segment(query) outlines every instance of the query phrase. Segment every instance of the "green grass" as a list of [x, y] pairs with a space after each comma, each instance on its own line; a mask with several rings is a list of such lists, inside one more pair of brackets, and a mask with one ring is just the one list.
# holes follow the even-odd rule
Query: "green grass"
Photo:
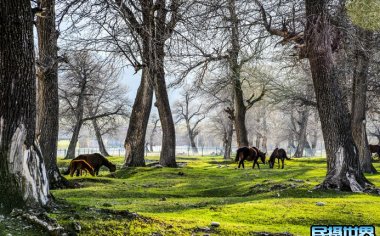
[[[118, 164], [117, 178], [111, 178], [106, 169], [102, 170], [99, 177], [73, 177], [68, 179], [80, 182], [81, 188], [52, 191], [56, 198], [70, 204], [73, 208], [52, 214], [61, 224], [69, 226], [73, 220], [78, 221], [83, 227], [81, 235], [150, 235], [155, 232], [165, 235], [190, 235], [195, 232], [198, 236], [206, 233], [198, 228], [210, 227], [212, 221], [220, 222], [220, 227], [212, 230], [212, 235], [253, 235], [257, 232], [289, 232], [295, 235], [310, 235], [309, 229], [311, 224], [339, 224], [358, 225], [363, 224], [380, 225], [380, 197], [375, 195], [313, 190], [314, 187], [324, 179], [326, 168], [326, 160], [321, 158], [294, 159], [286, 162], [285, 169], [269, 169], [267, 165], [261, 165], [261, 170], [251, 168], [251, 163], [247, 163], [245, 170], [238, 170], [235, 163], [225, 163], [221, 157], [178, 157], [177, 162], [187, 162], [186, 166], [179, 168], [155, 168], [149, 167], [120, 170], [123, 158], [111, 158], [111, 161]], [[120, 215], [125, 210], [138, 213], [141, 217], [134, 219]], [[380, 174], [366, 176], [377, 186], [380, 186]], [[62, 167], [68, 165], [68, 161], [60, 160], [58, 164]], [[326, 206], [317, 206], [315, 202], [325, 202]], [[375, 162], [375, 167], [380, 170], [380, 164]], [[154, 160], [158, 157], [148, 157]], [[70, 218], [74, 214], [76, 219]]]

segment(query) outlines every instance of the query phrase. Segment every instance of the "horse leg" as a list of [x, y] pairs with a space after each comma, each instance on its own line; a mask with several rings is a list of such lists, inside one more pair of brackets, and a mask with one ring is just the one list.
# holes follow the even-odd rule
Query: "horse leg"
[[241, 159], [239, 162], [238, 168], [240, 168], [241, 165], [244, 170], [244, 159]]
[[282, 158], [281, 162], [282, 160], [282, 169], [284, 169], [284, 158]]
[[280, 168], [280, 158], [276, 158], [278, 159], [278, 168]]

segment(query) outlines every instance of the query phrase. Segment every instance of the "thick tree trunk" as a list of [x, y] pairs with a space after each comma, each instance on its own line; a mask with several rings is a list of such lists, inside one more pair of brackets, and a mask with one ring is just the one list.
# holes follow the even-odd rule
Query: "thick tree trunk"
[[96, 119], [92, 119], [92, 122], [95, 133], [97, 140], [99, 148], [100, 153], [104, 156], [110, 156], [105, 147], [102, 136], [101, 132], [97, 123], [97, 121]]
[[355, 58], [356, 66], [354, 71], [353, 80], [352, 110], [352, 127], [353, 137], [359, 152], [359, 158], [362, 170], [366, 173], [377, 173], [376, 169], [373, 167], [371, 154], [368, 147], [368, 142], [366, 130], [366, 110], [367, 104], [366, 100], [367, 92], [367, 82], [369, 71], [369, 66], [370, 62], [369, 51], [371, 47], [372, 33], [363, 29], [357, 28], [357, 38], [360, 39], [356, 46], [355, 51]]
[[240, 72], [241, 68], [238, 62], [239, 52], [240, 52], [239, 35], [239, 25], [238, 18], [236, 12], [236, 4], [235, 0], [228, 0], [228, 9], [230, 14], [231, 28], [231, 49], [229, 53], [229, 65], [231, 73], [232, 73], [231, 78], [233, 82], [234, 96], [234, 118], [237, 141], [238, 147], [247, 146], [249, 145], [247, 132], [245, 120], [246, 118], [246, 107], [244, 103], [244, 98], [240, 78]]
[[232, 120], [228, 119], [227, 124], [226, 131], [224, 137], [223, 143], [224, 149], [224, 159], [230, 159], [231, 157], [232, 146], [233, 130], [233, 124]]
[[295, 157], [302, 157], [304, 152], [306, 141], [307, 143], [307, 136], [306, 138], [307, 132], [307, 125], [308, 121], [309, 113], [307, 109], [306, 109], [301, 112], [300, 122], [296, 122], [299, 124], [299, 128], [297, 140], [298, 143], [296, 149], [294, 156]]
[[158, 110], [163, 133], [162, 140], [162, 147], [160, 155], [160, 159], [159, 163], [163, 166], [170, 167], [177, 167], [175, 156], [175, 150], [176, 144], [174, 123], [170, 107], [167, 91], [165, 79], [164, 64], [164, 45], [156, 45], [156, 57], [155, 64], [154, 62], [156, 71], [152, 71], [150, 75], [153, 75], [154, 81], [154, 89], [156, 98], [156, 102]]
[[130, 119], [127, 135], [125, 141], [125, 149], [126, 149], [124, 166], [145, 166], [144, 151], [146, 131], [152, 106], [153, 92], [152, 85], [151, 87], [148, 68], [143, 68], [142, 72], [141, 81], [140, 85], [137, 92]]
[[342, 89], [337, 78], [332, 49], [331, 45], [330, 26], [328, 19], [327, 1], [313, 0], [305, 0], [307, 21], [305, 38], [308, 55], [317, 102], [317, 106], [321, 122], [323, 135], [327, 154], [327, 175], [320, 187], [326, 189], [336, 189], [357, 192], [361, 192], [370, 184], [364, 176], [361, 170], [356, 147], [353, 138], [348, 106], [344, 101], [343, 96]]
[[0, 36], [0, 149], [0, 189], [1, 193], [0, 198], [1, 211], [8, 211], [15, 207], [22, 208], [40, 207], [46, 205], [48, 201], [48, 193], [49, 189], [46, 171], [42, 156], [35, 139], [36, 117], [36, 93], [35, 62], [31, 5], [30, 1], [18, 0], [2, 0], [0, 3], [1, 15], [0, 28], [2, 32]]
[[58, 34], [55, 25], [55, 0], [40, 0], [41, 8], [46, 9], [45, 11], [46, 17], [37, 17], [38, 48], [39, 54], [37, 76], [38, 81], [37, 96], [37, 138], [43, 155], [49, 181], [50, 188], [58, 188], [67, 185], [67, 181], [60, 173], [57, 164], [57, 149], [59, 126], [59, 116], [58, 81], [57, 42]]

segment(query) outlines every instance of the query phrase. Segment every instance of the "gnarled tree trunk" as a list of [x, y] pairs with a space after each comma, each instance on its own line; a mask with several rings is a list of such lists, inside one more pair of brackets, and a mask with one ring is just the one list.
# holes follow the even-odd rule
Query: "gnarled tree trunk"
[[38, 78], [37, 99], [37, 137], [45, 163], [47, 174], [49, 180], [50, 188], [58, 188], [67, 185], [67, 181], [60, 173], [57, 164], [57, 149], [59, 126], [59, 116], [58, 81], [58, 66], [57, 43], [58, 33], [55, 27], [55, 0], [40, 0], [41, 9], [45, 9], [46, 17], [37, 17], [38, 50], [39, 56], [38, 61], [37, 80]]
[[355, 52], [354, 52], [356, 64], [353, 77], [353, 84], [352, 107], [352, 127], [353, 137], [359, 152], [359, 158], [362, 170], [367, 173], [377, 173], [376, 169], [373, 167], [371, 154], [369, 150], [368, 143], [366, 128], [366, 110], [367, 104], [366, 100], [367, 92], [367, 81], [369, 72], [370, 56], [369, 57], [370, 52], [372, 37], [372, 33], [362, 29], [358, 28], [356, 29], [358, 41], [359, 41], [355, 47]]
[[361, 170], [356, 146], [353, 139], [352, 134], [351, 122], [348, 107], [343, 98], [342, 89], [337, 78], [336, 67], [333, 56], [331, 34], [327, 4], [328, 1], [312, 0], [305, 0], [307, 22], [305, 35], [306, 43], [306, 49], [311, 69], [318, 110], [321, 122], [323, 135], [327, 154], [327, 175], [320, 187], [326, 189], [336, 189], [357, 192], [361, 192], [370, 184], [364, 176]]
[[36, 94], [35, 61], [33, 35], [33, 21], [30, 1], [18, 0], [4, 0], [0, 2], [1, 15], [0, 26], [2, 32], [0, 36], [0, 150], [0, 202], [2, 211], [8, 211], [15, 207], [21, 208], [40, 207], [46, 205], [48, 201], [48, 193], [49, 189], [46, 171], [42, 156], [35, 139], [36, 117]]
[[124, 144], [126, 149], [124, 166], [145, 166], [144, 152], [145, 142], [145, 137], [149, 119], [150, 112], [152, 107], [153, 91], [150, 81], [149, 73], [148, 68], [143, 68], [142, 71], [141, 83], [138, 89], [135, 100], [132, 110], [126, 139]]

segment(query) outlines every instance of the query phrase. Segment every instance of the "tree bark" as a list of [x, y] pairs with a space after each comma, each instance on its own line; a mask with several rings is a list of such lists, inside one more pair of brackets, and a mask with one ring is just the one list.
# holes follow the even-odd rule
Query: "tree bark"
[[149, 73], [148, 68], [143, 68], [142, 71], [141, 82], [137, 92], [131, 115], [127, 134], [124, 145], [126, 150], [125, 157], [125, 161], [124, 166], [145, 166], [144, 152], [146, 131], [148, 124], [150, 112], [152, 107], [153, 91], [150, 81]]
[[354, 51], [356, 65], [353, 76], [353, 84], [352, 107], [352, 125], [353, 137], [359, 152], [359, 158], [362, 170], [366, 173], [377, 173], [376, 169], [373, 167], [371, 154], [368, 147], [368, 142], [366, 130], [366, 110], [367, 104], [366, 100], [367, 92], [367, 83], [369, 74], [370, 54], [369, 50], [371, 49], [372, 33], [366, 30], [357, 27], [356, 29], [358, 41]]
[[46, 17], [37, 17], [38, 48], [39, 58], [37, 74], [38, 83], [37, 94], [38, 94], [37, 101], [37, 138], [43, 155], [49, 181], [50, 189], [59, 188], [67, 185], [67, 181], [60, 173], [57, 164], [57, 149], [59, 126], [59, 115], [58, 80], [58, 66], [57, 43], [58, 33], [55, 26], [55, 0], [40, 0], [41, 8], [45, 10]]
[[317, 102], [317, 106], [320, 117], [327, 156], [327, 174], [325, 180], [319, 187], [325, 189], [334, 189], [361, 192], [370, 184], [361, 171], [357, 149], [352, 136], [352, 131], [348, 105], [344, 102], [342, 89], [337, 78], [336, 69], [334, 62], [332, 47], [331, 31], [330, 29], [327, 1], [313, 0], [305, 0], [307, 22], [305, 34], [307, 55], [309, 60]]
[[0, 16], [0, 28], [2, 32], [0, 36], [0, 149], [0, 194], [1, 211], [10, 211], [13, 207], [22, 208], [41, 207], [48, 203], [49, 186], [44, 163], [42, 155], [36, 142], [35, 132], [36, 128], [36, 91], [35, 62], [33, 32], [33, 21], [30, 1], [18, 0], [2, 0], [0, 4], [1, 11]]
[[[148, 67], [150, 70], [150, 75], [152, 79], [156, 100], [156, 105], [158, 110], [163, 133], [162, 140], [162, 146], [159, 163], [163, 166], [170, 167], [177, 167], [175, 155], [176, 142], [175, 133], [175, 128], [171, 110], [166, 86], [164, 65], [165, 51], [165, 42], [170, 36], [175, 24], [173, 25], [167, 23], [166, 19], [168, 11], [166, 8], [166, 1], [159, 0], [155, 5], [149, 7], [157, 7], [157, 16], [151, 15], [148, 16], [150, 32], [153, 34], [148, 36], [149, 48], [145, 48], [151, 53], [150, 55]], [[176, 16], [178, 9], [173, 9], [171, 20], [172, 24], [176, 22]], [[173, 6], [179, 2], [173, 0], [172, 2]]]
[[160, 159], [159, 163], [163, 166], [170, 167], [177, 167], [175, 156], [175, 149], [176, 145], [175, 134], [175, 130], [174, 123], [171, 111], [167, 92], [165, 79], [164, 64], [164, 49], [163, 45], [160, 46], [156, 45], [156, 55], [157, 57], [155, 61], [156, 67], [154, 67], [157, 71], [152, 71], [151, 75], [153, 75], [154, 81], [154, 89], [156, 98], [156, 102], [159, 113], [162, 129], [163, 136], [162, 137], [162, 147], [160, 155]]
[[238, 18], [236, 12], [236, 0], [228, 0], [228, 9], [230, 14], [231, 28], [231, 49], [229, 52], [229, 65], [231, 73], [232, 73], [231, 78], [233, 82], [234, 96], [234, 112], [235, 110], [234, 118], [237, 141], [238, 147], [247, 146], [249, 145], [246, 124], [245, 125], [246, 113], [246, 107], [244, 103], [243, 91], [241, 86], [240, 75], [241, 66], [239, 65], [238, 60], [240, 50], [239, 37], [239, 23]]

